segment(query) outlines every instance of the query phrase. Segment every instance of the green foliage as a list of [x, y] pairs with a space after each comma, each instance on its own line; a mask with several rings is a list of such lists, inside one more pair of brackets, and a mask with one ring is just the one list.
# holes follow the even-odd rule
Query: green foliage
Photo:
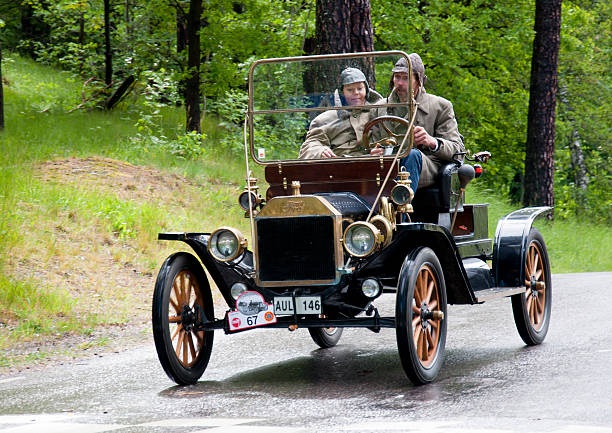
[[[586, 215], [601, 221], [611, 221], [612, 195], [612, 172], [610, 168], [610, 157], [612, 153], [612, 67], [610, 61], [612, 41], [612, 7], [608, 1], [594, 1], [588, 9], [580, 2], [564, 2], [561, 45], [557, 129], [556, 133], [555, 178], [556, 201], [559, 215]], [[588, 185], [586, 190], [579, 188], [579, 171], [572, 160], [572, 146], [579, 143], [584, 160]]]
[[[118, 82], [130, 73], [138, 77], [136, 92], [145, 95], [123, 110], [136, 110], [139, 133], [132, 136], [135, 149], [143, 153], [150, 146], [192, 159], [202, 157], [198, 146], [235, 155], [242, 154], [242, 127], [248, 70], [255, 58], [301, 55], [304, 42], [314, 32], [315, 0], [285, 0], [277, 3], [264, 0], [210, 0], [203, 3], [201, 38], [201, 90], [206, 97], [207, 121], [218, 118], [223, 129], [211, 128], [202, 140], [181, 135], [179, 121], [163, 119], [166, 109], [180, 102], [180, 84], [188, 74], [185, 51], [177, 52], [177, 3], [164, 0], [113, 2], [111, 17], [115, 75]], [[520, 200], [520, 187], [514, 189], [513, 180], [523, 177], [535, 0], [469, 1], [436, 0], [399, 3], [395, 0], [371, 1], [376, 49], [397, 49], [420, 52], [427, 68], [427, 89], [452, 101], [460, 127], [470, 151], [489, 150], [493, 154], [485, 181], [491, 187]], [[610, 170], [612, 75], [610, 59], [612, 3], [602, 0], [583, 2], [568, 0], [563, 5], [556, 144], [555, 184], [557, 216], [563, 218], [577, 214], [609, 223], [612, 183]], [[80, 83], [90, 77], [103, 74], [103, 0], [24, 0], [30, 9], [37, 34], [21, 34], [19, 2], [9, 3], [1, 9], [5, 24], [0, 40], [8, 49], [24, 49], [43, 61], [84, 76], [75, 81], [70, 95], [62, 90], [63, 98], [33, 96], [26, 105], [38, 113], [73, 108], [78, 104], [101, 89], [92, 82], [82, 90]], [[282, 149], [284, 140], [299, 133], [298, 122], [279, 133], [265, 126], [257, 133], [265, 148]], [[572, 160], [572, 137], [578, 137], [585, 162], [588, 184], [587, 190], [578, 189], [579, 173]], [[55, 83], [36, 80], [33, 72], [31, 94], [50, 94]], [[257, 92], [273, 98], [280, 90], [271, 79], [267, 90], [261, 85]], [[100, 106], [101, 95], [82, 106], [87, 108]], [[189, 3], [181, 2], [186, 11]]]
[[[494, 155], [487, 167], [488, 175], [484, 181], [497, 190], [510, 196], [514, 178], [523, 175], [535, 6], [533, 0], [459, 2], [448, 0], [409, 3], [399, 8], [394, 0], [372, 1], [372, 10], [376, 49], [402, 49], [408, 52], [419, 52], [425, 63], [428, 77], [427, 90], [452, 101], [461, 132], [465, 136], [468, 149], [472, 151], [489, 150]], [[612, 95], [610, 60], [611, 33], [611, 2], [601, 1], [585, 2], [563, 1], [561, 45], [559, 60], [559, 82], [555, 177], [555, 202], [558, 209], [557, 216], [562, 218], [577, 214], [586, 215], [600, 221], [612, 221], [609, 209], [612, 201], [609, 163], [612, 134], [610, 118]], [[571, 161], [569, 145], [572, 131], [577, 132], [582, 141], [589, 181], [588, 191], [584, 192], [575, 187], [576, 170]]]
[[207, 25], [203, 27], [200, 34], [203, 52], [207, 59], [203, 69], [204, 75], [204, 92], [208, 97], [221, 98], [228, 89], [245, 87], [248, 71], [251, 61], [258, 58], [277, 57], [300, 54], [304, 41], [306, 24], [309, 23], [309, 30], [314, 28], [314, 0], [288, 0], [281, 2], [272, 2], [265, 0], [248, 0], [240, 2], [239, 7], [236, 2], [225, 0], [213, 0], [208, 2], [203, 14], [207, 20]]
[[16, 47], [23, 51], [31, 53], [40, 61], [61, 67], [88, 77], [98, 75], [101, 70], [103, 59], [102, 45], [103, 37], [103, 1], [67, 0], [61, 0], [50, 2], [39, 0], [27, 0], [33, 11], [33, 17], [48, 25], [49, 37], [44, 40], [25, 39]]
[[402, 48], [408, 52], [419, 52], [426, 66], [427, 81], [426, 88], [430, 92], [452, 100], [461, 132], [466, 138], [466, 145], [471, 151], [488, 150], [494, 155], [488, 166], [489, 178], [496, 187], [508, 193], [508, 186], [516, 173], [522, 173], [529, 92], [529, 78], [534, 8], [529, 0], [493, 2], [488, 1], [458, 2], [446, 0], [434, 0], [425, 4], [415, 3], [408, 7], [396, 8], [396, 3], [390, 0], [373, 3], [373, 17], [376, 29], [376, 49]]
[[[536, 220], [535, 225], [543, 234], [549, 253], [553, 273], [585, 272], [608, 271], [612, 270], [612, 256], [609, 252], [609, 246], [612, 242], [612, 233], [608, 224], [588, 222], [569, 214], [567, 218], [556, 218], [552, 223], [543, 218]], [[489, 237], [494, 238], [495, 232], [499, 219], [518, 208], [497, 192], [487, 187], [481, 182], [482, 178], [472, 182], [468, 187], [466, 193], [466, 203], [489, 203]]]
[[[247, 110], [248, 94], [242, 90], [236, 89], [230, 89], [225, 93], [223, 97], [213, 102], [210, 109], [218, 115], [225, 122], [231, 123], [233, 125], [240, 125], [244, 122], [244, 118]], [[226, 124], [222, 124], [219, 126], [227, 126]]]
[[243, 125], [245, 116], [247, 109], [248, 97], [247, 93], [239, 89], [230, 89], [225, 93], [224, 97], [212, 103], [209, 110], [215, 113], [219, 120], [216, 126], [222, 131], [219, 141], [219, 150], [229, 153], [237, 157], [244, 151], [243, 134]]
[[203, 144], [205, 138], [205, 134], [202, 134], [195, 131], [191, 131], [183, 135], [178, 136], [176, 140], [169, 142], [168, 146], [172, 154], [182, 158], [195, 160], [205, 155], [206, 153]]

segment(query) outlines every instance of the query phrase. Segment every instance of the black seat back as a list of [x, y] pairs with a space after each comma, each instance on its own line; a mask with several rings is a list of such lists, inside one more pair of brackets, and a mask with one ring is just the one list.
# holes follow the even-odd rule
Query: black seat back
[[[414, 210], [414, 220], [421, 221], [425, 221], [438, 223], [438, 213], [446, 213], [453, 211], [459, 194], [458, 165], [454, 163], [450, 163], [441, 167], [437, 175], [434, 185], [423, 188], [418, 188], [412, 203]], [[463, 210], [462, 203], [460, 203], [459, 211]]]

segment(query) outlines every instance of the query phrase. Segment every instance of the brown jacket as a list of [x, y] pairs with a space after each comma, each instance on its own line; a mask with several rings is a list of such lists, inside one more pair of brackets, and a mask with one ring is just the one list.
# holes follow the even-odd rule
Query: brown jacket
[[321, 154], [325, 149], [329, 148], [338, 156], [361, 156], [368, 155], [369, 151], [362, 146], [362, 135], [364, 127], [373, 117], [373, 112], [366, 110], [354, 110], [351, 112], [344, 110], [328, 110], [319, 115], [312, 121], [304, 143], [302, 144], [299, 155], [299, 159], [309, 159], [320, 158]]
[[[421, 86], [416, 99], [418, 105], [414, 126], [423, 126], [427, 133], [438, 140], [439, 146], [436, 153], [429, 149], [419, 149], [423, 155], [423, 164], [418, 187], [425, 187], [433, 184], [438, 171], [441, 165], [452, 161], [453, 155], [457, 152], [465, 152], [463, 139], [458, 130], [457, 124], [451, 102], [441, 97], [429, 94]], [[377, 115], [389, 114], [405, 118], [409, 121], [408, 109], [403, 107], [388, 107], [377, 110]], [[390, 96], [379, 103], [398, 103], [399, 99], [393, 91]]]

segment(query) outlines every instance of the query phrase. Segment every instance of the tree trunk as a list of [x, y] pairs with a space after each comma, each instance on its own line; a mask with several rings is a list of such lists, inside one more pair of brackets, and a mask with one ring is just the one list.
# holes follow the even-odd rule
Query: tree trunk
[[129, 47], [131, 47], [132, 42], [133, 26], [132, 5], [130, 0], [125, 0], [125, 10], [124, 17], [126, 28], [126, 37]]
[[187, 26], [186, 17], [181, 10], [177, 9], [176, 19], [177, 27], [177, 53], [181, 53], [183, 51], [187, 48]]
[[0, 45], [0, 130], [4, 130], [4, 108], [3, 87], [2, 66], [2, 49]]
[[585, 193], [588, 187], [588, 177], [581, 144], [581, 140], [577, 130], [573, 128], [570, 140], [570, 153], [575, 175], [575, 186]]
[[369, 0], [316, 0], [316, 46], [317, 54], [346, 53], [368, 51], [373, 51], [373, 37], [372, 32], [370, 4]]
[[535, 29], [534, 45], [532, 57], [531, 77], [525, 162], [524, 189], [523, 203], [527, 206], [536, 205], [545, 205], [552, 206], [554, 202], [553, 180], [554, 174], [555, 120], [558, 67], [558, 57], [560, 42], [561, 0], [536, 0]]
[[110, 19], [111, 9], [110, 0], [104, 0], [104, 21], [105, 25], [104, 29], [105, 47], [105, 82], [107, 86], [111, 84], [112, 80], [113, 71], [112, 60], [112, 54], [110, 36]]
[[79, 46], [81, 50], [79, 58], [79, 75], [83, 76], [84, 61], [85, 63], [84, 55], [84, 51], [83, 51], [85, 39], [85, 19], [84, 14], [85, 16], [85, 10], [81, 9], [79, 20]]
[[[328, 54], [362, 52], [373, 51], [373, 36], [371, 20], [370, 0], [316, 0], [316, 30], [314, 54]], [[307, 91], [314, 93], [330, 92], [337, 87], [339, 74], [347, 66], [357, 66], [364, 72], [371, 86], [375, 85], [374, 66], [365, 58], [359, 66], [353, 61], [343, 64], [334, 63], [329, 65], [317, 64], [318, 70], [310, 71], [305, 78], [305, 83]]]
[[186, 127], [187, 132], [192, 131], [201, 132], [200, 125], [200, 77], [199, 73], [200, 61], [200, 38], [199, 34], [202, 9], [202, 0], [191, 0], [187, 20], [188, 65], [188, 76], [185, 82]]

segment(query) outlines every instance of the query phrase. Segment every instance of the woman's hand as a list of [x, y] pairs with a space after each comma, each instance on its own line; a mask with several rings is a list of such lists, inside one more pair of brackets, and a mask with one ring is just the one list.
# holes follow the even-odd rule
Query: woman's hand
[[383, 155], [384, 149], [377, 144], [376, 143], [376, 147], [372, 148], [370, 151], [370, 155], [374, 156], [378, 156]]
[[320, 158], [334, 158], [338, 156], [330, 149], [328, 148], [321, 152]]

